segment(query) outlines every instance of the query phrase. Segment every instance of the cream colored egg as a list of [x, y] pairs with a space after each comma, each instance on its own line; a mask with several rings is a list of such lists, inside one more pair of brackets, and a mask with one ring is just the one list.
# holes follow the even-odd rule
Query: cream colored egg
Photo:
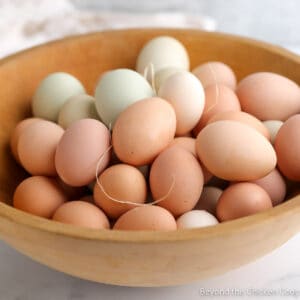
[[177, 228], [180, 229], [196, 228], [212, 226], [217, 224], [219, 223], [217, 219], [213, 215], [208, 212], [204, 210], [194, 210], [187, 212], [182, 215], [178, 218], [176, 222], [177, 224]]
[[277, 134], [279, 130], [283, 124], [283, 122], [278, 120], [267, 120], [269, 121], [264, 121], [263, 123], [268, 130], [270, 135], [271, 143], [274, 144]]

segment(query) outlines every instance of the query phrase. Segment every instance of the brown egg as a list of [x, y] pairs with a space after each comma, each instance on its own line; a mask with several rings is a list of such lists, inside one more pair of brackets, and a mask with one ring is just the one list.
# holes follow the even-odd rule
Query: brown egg
[[143, 230], [150, 231], [148, 230], [155, 231], [169, 231], [176, 230], [177, 226], [176, 221], [172, 214], [167, 210], [161, 207], [157, 206], [147, 205], [148, 206], [137, 207], [127, 212], [120, 217], [115, 224], [113, 228], [115, 230]]
[[266, 127], [260, 120], [253, 116], [247, 113], [240, 111], [227, 111], [225, 112], [221, 112], [216, 114], [211, 118], [209, 119], [208, 124], [218, 121], [224, 120], [228, 120], [237, 121], [245, 124], [250, 126], [255, 129], [263, 135], [269, 140], [270, 140], [270, 134], [267, 128]]
[[215, 115], [221, 112], [228, 111], [240, 111], [241, 109], [239, 101], [234, 91], [228, 87], [224, 85], [220, 84], [215, 84], [205, 87], [205, 105], [203, 113], [199, 121], [196, 126], [193, 130], [194, 135], [197, 136], [200, 131], [204, 128], [210, 119]]
[[295, 114], [300, 112], [300, 90], [297, 84], [289, 79], [278, 74], [267, 72], [259, 72], [250, 75], [241, 80], [236, 91], [241, 104], [242, 110], [253, 115], [262, 121], [269, 120], [279, 120], [283, 121]]
[[18, 145], [18, 153], [20, 161], [22, 165], [30, 174], [35, 175], [55, 176], [57, 174], [54, 161], [56, 148], [64, 132], [62, 128], [56, 124], [52, 122], [44, 120], [37, 120], [26, 127], [23, 131], [19, 138]]
[[34, 176], [26, 179], [19, 184], [15, 191], [13, 198], [13, 206], [16, 208], [35, 215], [40, 217], [51, 218], [54, 213], [58, 207], [68, 200], [61, 187], [55, 179], [50, 178], [42, 176]]
[[127, 107], [119, 116], [114, 127], [112, 137], [112, 143], [116, 154], [122, 162], [137, 166], [145, 165], [151, 163], [158, 154], [168, 146], [175, 136], [176, 124], [176, 117], [175, 112], [171, 105], [166, 101], [160, 98], [146, 98], [148, 99], [141, 100]]
[[[121, 201], [127, 201], [140, 204], [145, 203], [147, 196], [147, 183], [142, 173], [136, 168], [132, 166], [124, 164], [118, 164], [108, 168], [99, 176], [98, 183], [95, 184], [94, 191], [94, 195], [95, 203], [101, 207], [110, 218], [117, 218], [129, 210], [137, 206], [134, 205], [114, 202], [111, 198]], [[102, 190], [99, 185], [99, 183], [102, 187]]]
[[277, 134], [274, 145], [278, 160], [279, 169], [288, 179], [296, 181], [300, 181], [300, 138], [299, 140], [300, 132], [300, 114], [297, 114], [288, 119], [280, 128]]
[[216, 215], [216, 209], [217, 203], [223, 191], [219, 188], [212, 186], [208, 186], [204, 187], [199, 200], [196, 205], [195, 209], [198, 210], [204, 210], [214, 215]]
[[272, 208], [272, 202], [267, 192], [261, 187], [253, 183], [237, 183], [228, 187], [221, 195], [217, 204], [217, 216], [220, 221], [225, 221], [235, 219], [246, 216], [250, 215]]
[[201, 194], [203, 186], [203, 174], [198, 160], [189, 152], [177, 146], [174, 146], [163, 151], [155, 160], [152, 165], [150, 172], [150, 187], [154, 200], [165, 199], [158, 203], [158, 205], [163, 207], [170, 211], [174, 216], [178, 216], [192, 209], [196, 204]]
[[59, 222], [84, 227], [95, 229], [109, 229], [110, 225], [108, 219], [101, 209], [94, 205], [90, 203], [83, 201], [74, 201], [68, 202], [59, 207], [56, 211], [53, 217], [53, 220]]

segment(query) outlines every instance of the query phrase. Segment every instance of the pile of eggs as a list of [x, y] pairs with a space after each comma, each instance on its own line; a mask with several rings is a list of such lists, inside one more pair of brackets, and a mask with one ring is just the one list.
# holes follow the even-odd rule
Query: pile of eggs
[[142, 49], [137, 58], [136, 71], [128, 69], [116, 69], [101, 74], [93, 96], [87, 95], [84, 87], [74, 76], [61, 72], [48, 75], [39, 85], [32, 99], [32, 117], [21, 121], [16, 127], [11, 137], [11, 150], [17, 162], [31, 175], [17, 186], [13, 198], [14, 207], [37, 216], [65, 223], [97, 229], [132, 230], [170, 230], [210, 226], [260, 212], [279, 204], [296, 191], [287, 190], [287, 184], [293, 187], [300, 178], [300, 89], [296, 83], [281, 75], [269, 72], [261, 72], [248, 75], [237, 84], [236, 77], [232, 69], [222, 62], [205, 62], [189, 72], [189, 56], [183, 45], [172, 37], [162, 36], [150, 40]]

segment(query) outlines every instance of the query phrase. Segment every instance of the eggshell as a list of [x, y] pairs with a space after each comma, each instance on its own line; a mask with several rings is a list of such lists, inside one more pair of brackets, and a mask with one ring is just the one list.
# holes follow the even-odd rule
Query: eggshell
[[176, 125], [176, 134], [181, 135], [185, 134], [192, 130], [196, 125], [200, 119], [204, 108], [205, 99], [204, 90], [201, 84], [197, 78], [191, 73], [186, 71], [182, 71], [174, 74], [167, 78], [161, 86], [158, 92], [158, 96], [168, 101], [173, 107], [175, 111], [176, 115], [177, 124]]
[[68, 98], [74, 95], [83, 94], [85, 93], [85, 89], [79, 80], [73, 76], [67, 73], [61, 72], [53, 73], [42, 80], [34, 94], [32, 102], [32, 111], [34, 116], [38, 117], [52, 121], [57, 121], [59, 112], [61, 108]]
[[276, 152], [278, 161], [278, 165], [279, 169], [288, 179], [296, 181], [300, 181], [300, 142], [299, 138], [300, 134], [300, 114], [297, 114], [288, 119], [281, 127], [278, 132], [275, 141], [274, 145]]
[[221, 112], [230, 111], [240, 111], [241, 109], [239, 101], [235, 93], [228, 87], [224, 85], [220, 84], [215, 84], [205, 87], [205, 105], [203, 113], [199, 121], [195, 127], [193, 132], [196, 137], [202, 128], [206, 126], [209, 120], [215, 115]]
[[214, 215], [216, 214], [216, 209], [217, 203], [223, 191], [220, 188], [212, 186], [205, 186], [202, 191], [201, 196], [195, 207], [196, 210], [204, 210]]
[[180, 147], [174, 146], [163, 151], [155, 160], [152, 165], [150, 172], [150, 187], [154, 200], [163, 199], [158, 205], [163, 207], [170, 211], [174, 216], [178, 216], [194, 208], [201, 194], [203, 186], [203, 174], [199, 163], [195, 157], [189, 152]]
[[108, 129], [99, 121], [92, 119], [82, 119], [71, 124], [69, 128], [64, 133], [57, 147], [55, 158], [55, 165], [59, 176], [64, 182], [72, 186], [83, 186], [88, 184], [95, 179], [97, 165], [100, 159], [102, 160], [98, 167], [98, 174], [102, 172], [108, 164], [110, 159], [110, 153], [106, 152], [110, 145], [110, 134]]
[[274, 144], [275, 140], [276, 137], [279, 130], [283, 123], [282, 121], [276, 120], [267, 120], [269, 121], [264, 121], [263, 123], [268, 130], [269, 131], [271, 143]]
[[65, 129], [70, 126], [74, 122], [86, 118], [99, 119], [98, 113], [97, 113], [95, 105], [95, 99], [89, 95], [83, 94], [81, 95], [75, 95], [70, 97], [64, 104], [60, 110], [58, 118], [58, 124]]
[[[95, 203], [102, 208], [108, 217], [116, 219], [124, 213], [129, 210], [136, 207], [135, 205], [114, 202], [111, 198], [121, 201], [127, 201], [140, 204], [145, 203], [147, 195], [147, 186], [146, 181], [142, 173], [136, 168], [132, 166], [124, 164], [118, 164], [108, 168], [98, 177], [99, 184], [97, 183], [94, 188], [94, 195]], [[99, 183], [103, 188], [100, 188]]]
[[259, 132], [269, 140], [270, 140], [270, 134], [267, 128], [266, 127], [260, 120], [253, 116], [247, 113], [240, 111], [226, 111], [215, 114], [212, 118], [209, 119], [208, 124], [218, 121], [224, 120], [228, 120], [237, 121], [242, 123], [248, 125]]
[[138, 73], [129, 69], [116, 69], [103, 74], [98, 83], [95, 91], [96, 107], [98, 113], [102, 121], [109, 127], [113, 127], [116, 120], [120, 113], [132, 104], [142, 99], [154, 96], [154, 91], [146, 79]]
[[215, 225], [219, 223], [217, 219], [211, 214], [208, 212], [204, 210], [194, 210], [187, 212], [182, 215], [178, 218], [176, 222], [177, 224], [177, 228], [180, 229], [195, 228], [206, 227]]
[[212, 123], [206, 126], [198, 135], [196, 142], [196, 151], [201, 161], [211, 173], [222, 179], [234, 181], [245, 181], [258, 179], [266, 175], [274, 169], [277, 161], [275, 152], [272, 146], [267, 139], [254, 129], [247, 125], [236, 121], [226, 120]]
[[235, 90], [236, 86], [236, 77], [232, 69], [227, 65], [221, 62], [215, 61], [210, 61], [212, 62], [207, 62], [198, 66], [192, 71], [197, 77], [205, 88], [210, 85], [215, 84], [220, 84], [225, 85], [232, 89], [233, 90]]
[[59, 207], [56, 211], [53, 217], [53, 220], [59, 222], [84, 227], [95, 229], [109, 229], [110, 225], [108, 219], [101, 209], [94, 205], [90, 203], [83, 201], [74, 201], [68, 202]]
[[19, 184], [14, 193], [13, 200], [13, 206], [16, 208], [35, 215], [46, 218], [51, 218], [54, 213], [58, 207], [68, 200], [62, 189], [55, 179], [42, 176], [34, 176], [26, 179]]
[[277, 169], [274, 169], [274, 170], [264, 177], [257, 180], [253, 181], [252, 182], [262, 187], [269, 195], [272, 201], [273, 206], [280, 204], [284, 200], [286, 193], [286, 184], [284, 179], [280, 173]]
[[225, 190], [223, 192], [219, 199], [217, 206], [217, 216], [220, 221], [225, 221], [235, 219], [246, 216], [250, 215], [272, 208], [272, 202], [267, 192], [261, 187], [253, 183], [237, 183], [230, 186]]
[[297, 84], [289, 79], [278, 74], [267, 72], [258, 72], [250, 75], [246, 77], [239, 83], [236, 91], [241, 104], [242, 110], [251, 114], [263, 121], [268, 120], [279, 120], [283, 121], [287, 119], [291, 116], [300, 112], [300, 90]]
[[143, 74], [146, 67], [152, 64], [155, 72], [165, 68], [171, 67], [176, 68], [187, 70], [189, 69], [189, 58], [186, 50], [182, 43], [176, 39], [172, 37], [168, 36], [159, 36], [148, 41], [141, 50], [139, 54], [137, 59], [136, 68], [137, 72]]
[[176, 221], [170, 212], [163, 208], [158, 206], [146, 205], [148, 206], [137, 207], [128, 211], [121, 216], [114, 225], [113, 229], [118, 230], [129, 230], [162, 231], [171, 231], [177, 229]]
[[115, 153], [121, 161], [132, 165], [139, 166], [151, 163], [158, 154], [167, 147], [174, 137], [176, 128], [176, 117], [173, 107], [166, 101], [159, 98], [148, 98], [134, 103], [121, 113], [115, 124], [112, 135], [112, 142]]
[[56, 148], [64, 132], [62, 128], [56, 124], [52, 122], [44, 120], [39, 120], [32, 123], [25, 128], [19, 138], [17, 149], [20, 161], [22, 165], [30, 174], [35, 175], [40, 175], [53, 176], [57, 175], [54, 161]]
[[158, 91], [161, 86], [165, 81], [166, 79], [175, 73], [183, 71], [182, 69], [174, 67], [168, 67], [163, 69], [162, 69], [158, 71], [154, 74], [154, 83], [156, 91], [158, 92]]

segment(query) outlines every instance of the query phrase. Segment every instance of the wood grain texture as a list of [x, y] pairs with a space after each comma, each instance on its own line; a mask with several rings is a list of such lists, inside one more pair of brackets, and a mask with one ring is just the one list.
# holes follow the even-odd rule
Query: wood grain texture
[[123, 67], [134, 67], [137, 54], [146, 41], [157, 35], [171, 35], [182, 41], [189, 51], [192, 67], [207, 60], [220, 60], [230, 65], [240, 78], [254, 71], [274, 71], [300, 82], [300, 58], [280, 48], [252, 40], [216, 33], [208, 33], [195, 30], [128, 30], [96, 33], [88, 35], [68, 38], [61, 41], [53, 42], [12, 56], [0, 61], [0, 237], [21, 252], [48, 266], [75, 276], [99, 282], [131, 286], [161, 286], [181, 284], [220, 274], [249, 262], [269, 252], [283, 243], [300, 230], [300, 200], [299, 196], [263, 213], [233, 221], [227, 222], [214, 227], [172, 232], [122, 232], [105, 230], [100, 231], [70, 226], [35, 217], [10, 207], [14, 187], [27, 175], [14, 161], [9, 151], [8, 144], [10, 134], [18, 121], [30, 115], [30, 103], [32, 95], [40, 80], [48, 74], [57, 71], [65, 71], [75, 75], [83, 82], [89, 92], [93, 93], [99, 75], [109, 69]]

